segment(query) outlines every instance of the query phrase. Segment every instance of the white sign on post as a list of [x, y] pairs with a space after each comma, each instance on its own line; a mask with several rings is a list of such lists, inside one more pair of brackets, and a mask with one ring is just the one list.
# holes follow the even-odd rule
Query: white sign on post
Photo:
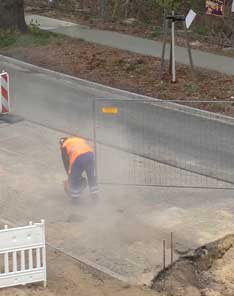
[[190, 9], [187, 15], [185, 21], [187, 30], [188, 28], [189, 30], [189, 28], [191, 25], [196, 16], [196, 13], [191, 9]]
[[233, 0], [232, 7], [232, 12], [234, 12], [234, 0]]

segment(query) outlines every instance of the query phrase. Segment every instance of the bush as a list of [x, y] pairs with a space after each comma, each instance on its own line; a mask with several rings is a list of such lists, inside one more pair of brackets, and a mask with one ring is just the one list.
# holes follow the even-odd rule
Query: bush
[[19, 47], [26, 47], [35, 46], [46, 45], [50, 42], [54, 40], [62, 40], [64, 37], [61, 35], [41, 30], [37, 24], [29, 24], [29, 29], [27, 33], [23, 34], [17, 31], [13, 31], [9, 30], [5, 31], [0, 31], [0, 48]]
[[8, 47], [15, 43], [16, 39], [17, 32], [9, 30], [1, 30], [0, 33], [0, 48], [3, 48]]

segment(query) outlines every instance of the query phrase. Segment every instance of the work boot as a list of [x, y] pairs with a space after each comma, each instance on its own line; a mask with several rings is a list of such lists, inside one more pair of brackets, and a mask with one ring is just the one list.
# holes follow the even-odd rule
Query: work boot
[[75, 197], [71, 196], [71, 195], [68, 189], [68, 180], [65, 180], [63, 183], [64, 186], [64, 190], [67, 196], [71, 199], [74, 204], [78, 204], [80, 199], [80, 195], [79, 197]]

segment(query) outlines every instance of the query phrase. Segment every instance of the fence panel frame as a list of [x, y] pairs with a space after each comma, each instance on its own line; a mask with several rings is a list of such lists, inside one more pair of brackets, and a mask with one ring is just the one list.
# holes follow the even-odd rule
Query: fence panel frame
[[[229, 105], [234, 105], [234, 101], [226, 100], [206, 100], [208, 99], [200, 100], [183, 100], [171, 99], [173, 100], [158, 99], [145, 96], [135, 97], [129, 98], [131, 97], [123, 98], [120, 94], [120, 98], [109, 96], [111, 97], [99, 97], [93, 98], [93, 111], [93, 136], [92, 138], [94, 147], [96, 162], [95, 164], [96, 168], [96, 173], [99, 178], [99, 184], [119, 185], [123, 186], [127, 185], [131, 186], [170, 187], [188, 188], [207, 189], [228, 189], [233, 190], [233, 186], [231, 187], [226, 187], [206, 186], [189, 185], [183, 186], [155, 184], [140, 184], [130, 183], [122, 184], [110, 182], [104, 182], [100, 180], [100, 174], [98, 166], [98, 152], [97, 145], [100, 144], [112, 148], [119, 149], [128, 153], [135, 153], [115, 146], [110, 144], [99, 141], [98, 136], [97, 130], [99, 127], [99, 118], [98, 113], [101, 112], [100, 106], [104, 103], [108, 106], [104, 109], [108, 109], [108, 107], [113, 108], [114, 102], [118, 103], [123, 102], [128, 102], [132, 104], [137, 103], [149, 104], [153, 107], [159, 107], [164, 109], [168, 109], [190, 115], [196, 117], [207, 119], [209, 116], [209, 120], [217, 122], [224, 123], [229, 125], [234, 126], [234, 117], [221, 113], [208, 110], [202, 107], [201, 108], [197, 107], [200, 104], [225, 104], [225, 108]], [[181, 167], [173, 166], [176, 168], [180, 169], [203, 176], [209, 178], [229, 183], [234, 185], [233, 181], [224, 180], [212, 175], [208, 175]], [[161, 162], [162, 164], [171, 165], [163, 162]], [[157, 159], [153, 159], [153, 161], [158, 161]]]

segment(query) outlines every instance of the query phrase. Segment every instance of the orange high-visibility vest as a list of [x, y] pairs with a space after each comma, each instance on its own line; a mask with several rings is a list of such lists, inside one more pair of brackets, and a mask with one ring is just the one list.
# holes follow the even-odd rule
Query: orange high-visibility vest
[[83, 139], [78, 137], [69, 137], [63, 144], [63, 148], [66, 148], [67, 153], [69, 157], [69, 174], [71, 171], [72, 165], [79, 156], [88, 152], [93, 152], [93, 150], [91, 146]]

